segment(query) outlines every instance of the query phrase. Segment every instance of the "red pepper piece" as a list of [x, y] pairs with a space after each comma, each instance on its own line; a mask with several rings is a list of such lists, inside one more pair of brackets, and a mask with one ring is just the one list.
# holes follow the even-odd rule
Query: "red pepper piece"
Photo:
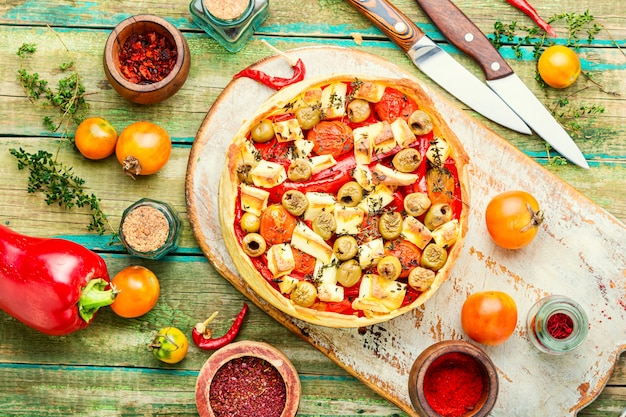
[[99, 255], [78, 244], [68, 240], [53, 238], [38, 238], [20, 234], [0, 224], [0, 308], [21, 322], [43, 333], [51, 335], [64, 335], [84, 328], [90, 324], [99, 308], [110, 304], [114, 301], [115, 293], [110, 287], [110, 280], [105, 262]]
[[552, 37], [556, 37], [556, 33], [552, 27], [543, 19], [539, 15], [533, 7], [525, 0], [507, 0], [507, 2], [523, 12], [528, 16], [541, 28], [545, 31]]
[[262, 71], [249, 68], [247, 68], [234, 75], [233, 78], [247, 77], [260, 82], [265, 85], [273, 89], [278, 90], [300, 81], [304, 79], [306, 72], [304, 64], [302, 60], [299, 58], [293, 66], [294, 71], [292, 77], [288, 78], [277, 77], [271, 76]]
[[216, 350], [228, 344], [234, 340], [240, 329], [248, 309], [248, 304], [244, 303], [242, 308], [233, 323], [231, 327], [223, 336], [216, 338], [211, 338], [211, 332], [207, 327], [208, 323], [214, 319], [218, 312], [213, 313], [205, 322], [197, 324], [192, 331], [192, 338], [194, 342], [200, 349], [207, 350]]

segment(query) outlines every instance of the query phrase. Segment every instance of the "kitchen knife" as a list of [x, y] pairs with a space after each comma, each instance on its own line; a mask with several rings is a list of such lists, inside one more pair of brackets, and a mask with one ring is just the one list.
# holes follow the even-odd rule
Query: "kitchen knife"
[[408, 55], [417, 67], [434, 81], [464, 103], [486, 117], [508, 128], [526, 134], [531, 134], [530, 129], [500, 98], [481, 81], [444, 51], [425, 35], [415, 24], [396, 8], [385, 0], [347, 0], [351, 4], [371, 20], [393, 41]]
[[524, 121], [534, 131], [564, 157], [579, 166], [588, 169], [589, 165], [578, 147], [569, 135], [550, 113], [513, 71], [490, 41], [456, 5], [448, 0], [415, 0], [449, 41], [462, 51], [477, 61], [486, 76], [487, 85], [509, 105]]

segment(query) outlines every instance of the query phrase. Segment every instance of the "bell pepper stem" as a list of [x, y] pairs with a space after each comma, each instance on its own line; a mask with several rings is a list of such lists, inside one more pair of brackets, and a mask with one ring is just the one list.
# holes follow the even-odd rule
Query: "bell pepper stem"
[[81, 296], [78, 303], [79, 314], [84, 321], [90, 322], [99, 308], [112, 304], [115, 298], [116, 293], [113, 288], [106, 290], [104, 289], [110, 284], [103, 279], [97, 278], [89, 281], [87, 285], [83, 288]]

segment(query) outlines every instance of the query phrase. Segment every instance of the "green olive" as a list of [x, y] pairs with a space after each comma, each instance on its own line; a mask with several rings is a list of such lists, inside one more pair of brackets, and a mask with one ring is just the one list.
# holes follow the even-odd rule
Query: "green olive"
[[345, 235], [337, 238], [334, 243], [333, 246], [334, 253], [338, 260], [343, 261], [353, 258], [357, 255], [359, 246], [356, 240], [353, 236]]
[[295, 115], [302, 130], [309, 130], [316, 126], [320, 122], [321, 118], [321, 113], [319, 109], [311, 107], [301, 107], [295, 111]]
[[313, 231], [326, 240], [330, 239], [336, 229], [336, 224], [335, 219], [332, 213], [324, 211], [317, 216], [312, 222], [312, 227]]
[[397, 239], [400, 235], [402, 231], [403, 219], [402, 215], [398, 212], [384, 212], [380, 217], [378, 224], [379, 233], [380, 232], [384, 239], [390, 240]]
[[350, 181], [343, 185], [339, 190], [337, 196], [337, 201], [341, 204], [348, 207], [356, 207], [363, 197], [363, 188], [355, 181]]
[[287, 175], [289, 179], [294, 182], [299, 182], [308, 180], [312, 176], [312, 171], [310, 163], [304, 159], [297, 159], [292, 162], [288, 168]]
[[371, 108], [369, 102], [361, 99], [355, 99], [349, 103], [347, 108], [348, 116], [349, 120], [354, 123], [358, 123], [362, 122], [366, 120], [370, 117], [371, 112]]
[[254, 233], [259, 231], [260, 225], [260, 217], [254, 214], [249, 212], [245, 212], [242, 216], [240, 222], [240, 226], [243, 231], [247, 233]]
[[250, 173], [252, 169], [252, 166], [248, 163], [241, 163], [237, 166], [237, 170], [236, 170], [239, 181], [243, 183], [250, 184], [253, 182], [251, 178]]
[[400, 151], [395, 155], [392, 161], [393, 166], [396, 170], [401, 172], [408, 173], [415, 171], [419, 166], [422, 161], [422, 156], [416, 149], [412, 148], [408, 148]]
[[415, 110], [409, 117], [407, 122], [411, 130], [414, 134], [418, 136], [427, 134], [431, 132], [433, 128], [433, 124], [431, 116], [427, 113], [421, 110]]
[[291, 300], [296, 304], [303, 307], [310, 307], [314, 304], [317, 297], [317, 289], [314, 284], [308, 281], [299, 281], [295, 287], [292, 291], [290, 295]]
[[272, 121], [268, 119], [263, 119], [252, 128], [251, 132], [251, 136], [252, 140], [256, 142], [263, 143], [267, 142], [271, 140], [275, 137], [275, 134]]
[[422, 267], [430, 269], [436, 271], [442, 268], [445, 264], [447, 260], [447, 251], [434, 243], [429, 243], [424, 249], [421, 256], [420, 263]]
[[244, 236], [242, 241], [243, 251], [248, 255], [252, 257], [257, 257], [265, 253], [266, 247], [266, 242], [264, 238], [260, 234], [256, 233], [249, 233]]
[[385, 279], [392, 281], [397, 279], [400, 275], [402, 271], [402, 266], [398, 258], [392, 255], [388, 255], [379, 260], [377, 267], [377, 271], [379, 275]]
[[300, 191], [296, 190], [288, 190], [282, 197], [281, 201], [286, 210], [290, 213], [295, 216], [299, 216], [303, 215], [306, 210], [308, 206], [308, 200], [305, 194]]
[[418, 266], [412, 269], [409, 274], [408, 279], [408, 284], [416, 290], [423, 292], [428, 290], [431, 286], [435, 279], [436, 275], [434, 271], [423, 267]]
[[431, 205], [431, 201], [426, 193], [417, 192], [411, 193], [405, 196], [404, 203], [404, 209], [409, 216], [418, 217], [425, 213]]
[[339, 266], [336, 277], [338, 283], [347, 288], [354, 286], [360, 279], [362, 274], [362, 269], [358, 261], [354, 259], [349, 260], [344, 262]]
[[424, 219], [424, 223], [427, 228], [431, 231], [444, 224], [451, 220], [453, 215], [452, 209], [450, 205], [445, 203], [439, 203], [430, 207], [426, 213]]

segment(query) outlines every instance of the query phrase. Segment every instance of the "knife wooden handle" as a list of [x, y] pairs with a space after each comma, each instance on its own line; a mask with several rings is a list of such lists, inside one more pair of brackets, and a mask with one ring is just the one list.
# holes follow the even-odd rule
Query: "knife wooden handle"
[[351, 4], [367, 17], [395, 43], [405, 52], [406, 52], [420, 39], [426, 35], [412, 21], [394, 6], [385, 0], [347, 0]]
[[495, 80], [510, 75], [513, 71], [490, 41], [480, 30], [455, 4], [448, 0], [415, 0], [418, 4], [448, 40], [459, 49], [477, 61], [484, 73], [487, 80]]

